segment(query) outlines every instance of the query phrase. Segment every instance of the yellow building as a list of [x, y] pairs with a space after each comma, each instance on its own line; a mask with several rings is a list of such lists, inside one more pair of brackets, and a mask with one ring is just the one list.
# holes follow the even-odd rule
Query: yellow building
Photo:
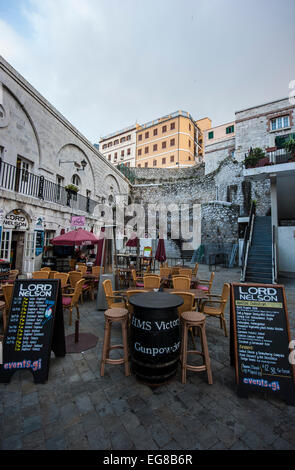
[[199, 139], [199, 143], [201, 148], [200, 151], [201, 156], [204, 157], [205, 145], [205, 131], [211, 129], [212, 125], [212, 120], [207, 117], [196, 121], [196, 124], [199, 129], [200, 129], [201, 133], [201, 135]]
[[142, 125], [136, 124], [136, 159], [135, 166], [139, 167], [158, 168], [188, 167], [193, 165], [197, 162], [202, 161], [203, 155], [202, 147], [200, 144], [202, 134], [200, 129], [189, 113], [182, 111], [178, 111]]

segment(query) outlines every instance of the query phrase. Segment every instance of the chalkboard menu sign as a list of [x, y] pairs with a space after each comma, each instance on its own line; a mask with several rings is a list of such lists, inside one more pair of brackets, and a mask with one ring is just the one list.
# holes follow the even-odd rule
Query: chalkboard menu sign
[[239, 395], [244, 396], [253, 391], [268, 392], [281, 396], [291, 405], [295, 405], [294, 368], [289, 361], [289, 350], [290, 336], [286, 300], [284, 286], [280, 285], [233, 283], [231, 287], [231, 305], [234, 363], [236, 371], [236, 379]]
[[66, 354], [60, 280], [15, 280], [9, 318], [3, 342], [3, 363], [0, 367], [0, 383], [9, 383], [13, 373], [17, 370], [26, 369], [32, 372], [35, 383], [43, 383], [48, 380], [50, 357], [52, 349], [56, 356], [62, 357]]

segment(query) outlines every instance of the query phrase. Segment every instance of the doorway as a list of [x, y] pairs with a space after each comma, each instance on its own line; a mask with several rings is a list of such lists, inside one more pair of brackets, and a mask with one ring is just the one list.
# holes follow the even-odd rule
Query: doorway
[[22, 231], [13, 231], [12, 233], [11, 246], [10, 255], [11, 269], [16, 269], [20, 271], [18, 272], [22, 272], [23, 263], [24, 243], [24, 239], [25, 233]]

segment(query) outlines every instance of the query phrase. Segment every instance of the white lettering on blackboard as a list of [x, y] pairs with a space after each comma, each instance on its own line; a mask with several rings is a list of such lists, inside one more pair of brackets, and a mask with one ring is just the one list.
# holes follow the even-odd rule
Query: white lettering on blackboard
[[23, 284], [20, 285], [19, 296], [24, 297], [50, 297], [52, 292], [52, 285], [48, 284], [37, 284], [33, 283], [35, 284], [29, 284], [26, 289]]
[[278, 300], [277, 293], [277, 289], [270, 287], [255, 287], [251, 286], [253, 287], [239, 287], [239, 292], [241, 301], [242, 300], [255, 300], [271, 302], [277, 302]]

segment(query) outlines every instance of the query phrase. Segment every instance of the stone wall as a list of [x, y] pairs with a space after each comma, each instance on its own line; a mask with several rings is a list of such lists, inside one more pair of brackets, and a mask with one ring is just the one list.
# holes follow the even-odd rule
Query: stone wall
[[[65, 186], [70, 183], [73, 175], [77, 173], [81, 181], [80, 194], [86, 196], [86, 190], [90, 190], [92, 199], [96, 200], [102, 197], [106, 199], [113, 193], [128, 193], [129, 184], [125, 177], [114, 166], [108, 162], [90, 142], [68, 121], [15, 70], [0, 56], [0, 94], [2, 110], [4, 115], [0, 120], [0, 144], [3, 148], [2, 155], [4, 161], [15, 166], [17, 155], [29, 161], [33, 173], [41, 175], [55, 183], [58, 175], [64, 179], [63, 184]], [[88, 164], [84, 171], [77, 172], [75, 166], [70, 163], [60, 163], [60, 160], [69, 162], [74, 160], [78, 163], [84, 158]]]

